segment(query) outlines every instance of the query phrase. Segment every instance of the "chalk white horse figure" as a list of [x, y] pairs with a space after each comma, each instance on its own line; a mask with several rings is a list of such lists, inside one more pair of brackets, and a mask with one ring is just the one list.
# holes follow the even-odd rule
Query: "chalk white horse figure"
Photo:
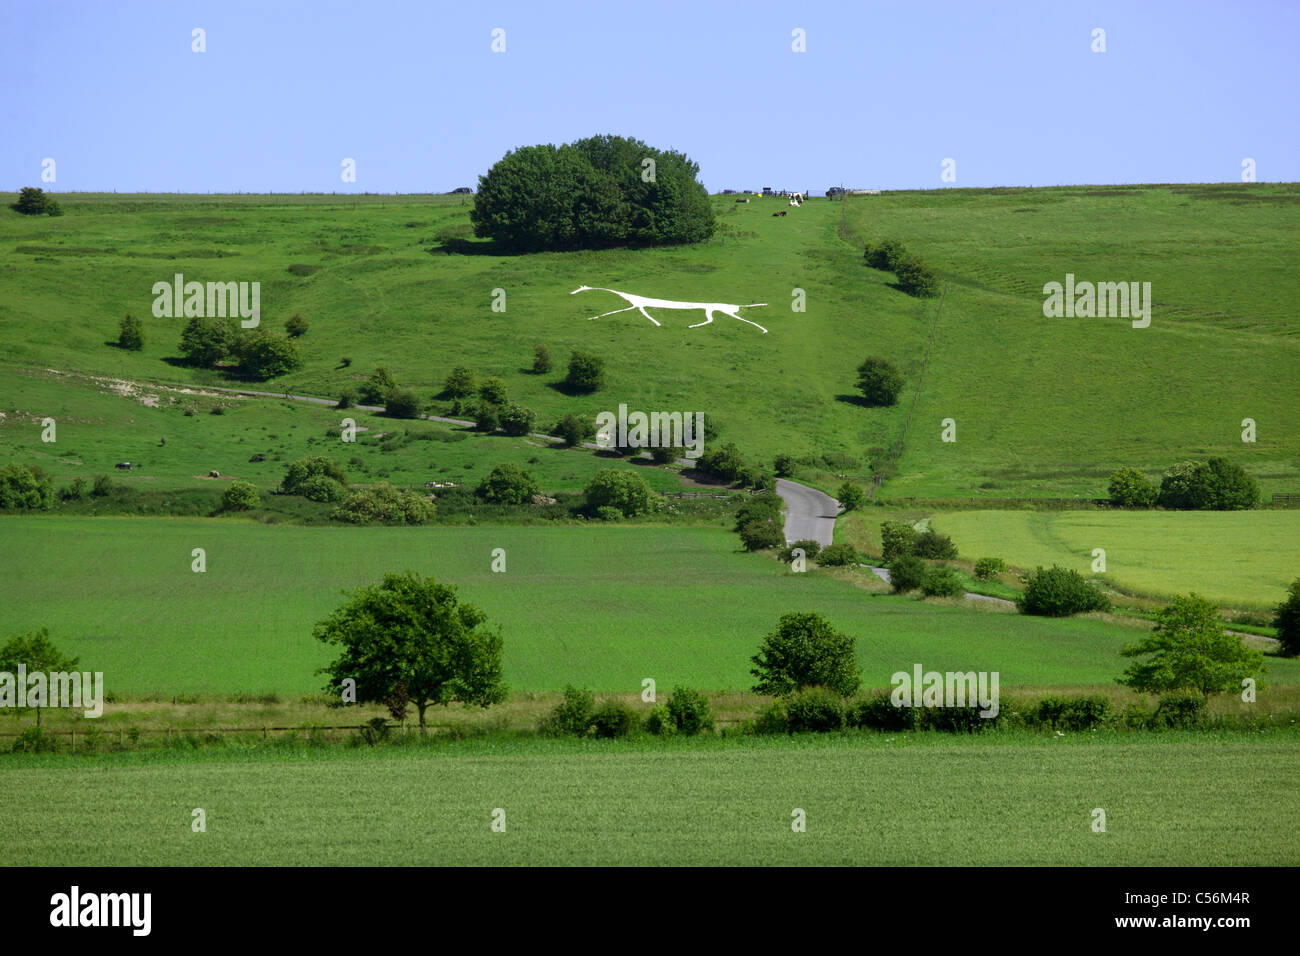
[[743, 305], [716, 303], [687, 302], [644, 297], [602, 287], [589, 287], [584, 285], [574, 290], [571, 294], [587, 291], [607, 291], [619, 296], [631, 304], [627, 307], [588, 318], [590, 320], [635, 309], [657, 326], [662, 325], [646, 311], [648, 307], [679, 310], [703, 309], [706, 315], [706, 321], [689, 326], [689, 328], [699, 327], [713, 322], [713, 314], [717, 312], [754, 326], [765, 334], [768, 330], [760, 325], [742, 317], [737, 314], [740, 308], [766, 306], [766, 303], [754, 303]]

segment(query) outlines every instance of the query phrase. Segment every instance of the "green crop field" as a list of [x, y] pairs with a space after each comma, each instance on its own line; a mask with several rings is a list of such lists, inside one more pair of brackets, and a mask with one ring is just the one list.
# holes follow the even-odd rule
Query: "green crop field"
[[1202, 513], [1180, 512], [1079, 511], [1051, 512], [970, 511], [935, 515], [931, 525], [938, 531], [951, 536], [963, 555], [973, 558], [985, 555], [1000, 556], [1018, 568], [1060, 564], [1090, 575], [1094, 548], [1105, 549], [1107, 580], [1127, 591], [1166, 597], [1193, 591], [1221, 603], [1241, 607], [1271, 608], [1284, 598], [1287, 586], [1300, 572], [1300, 512], [1276, 510]]
[[[141, 693], [248, 692], [297, 693], [319, 689], [324, 679], [312, 673], [329, 659], [329, 649], [310, 639], [311, 626], [343, 601], [342, 591], [376, 581], [387, 571], [415, 570], [455, 585], [503, 628], [506, 678], [515, 691], [553, 691], [569, 683], [609, 692], [638, 691], [643, 678], [725, 691], [750, 687], [749, 658], [783, 612], [815, 609], [855, 637], [866, 686], [887, 687], [891, 674], [919, 662], [928, 668], [1000, 671], [1003, 686], [1110, 685], [1126, 665], [1117, 650], [1142, 633], [1133, 626], [1099, 619], [1048, 620], [991, 608], [874, 594], [823, 572], [793, 574], [776, 561], [738, 551], [735, 535], [714, 528], [554, 527], [303, 528], [217, 519], [11, 517], [0, 520], [0, 595], [10, 632], [48, 626], [61, 647], [82, 657], [83, 667], [103, 671], [110, 690]], [[1300, 661], [1270, 660], [1270, 681], [1300, 684]], [[191, 550], [205, 548], [207, 572], [191, 571]], [[506, 573], [490, 571], [494, 548], [506, 551]]]
[[[295, 311], [312, 323], [301, 343], [306, 366], [272, 386], [330, 397], [381, 362], [428, 399], [456, 363], [506, 379], [513, 396], [548, 422], [569, 411], [590, 414], [625, 403], [635, 410], [704, 410], [724, 425], [723, 436], [763, 460], [778, 452], [863, 454], [901, 437], [938, 300], [915, 300], [892, 288], [893, 276], [863, 266], [860, 242], [888, 237], [903, 240], [951, 283], [896, 479], [886, 484], [884, 495], [1100, 495], [1109, 470], [1126, 463], [1157, 471], [1189, 455], [1228, 454], [1258, 477], [1266, 493], [1300, 490], [1298, 407], [1293, 395], [1300, 355], [1290, 304], [1300, 290], [1290, 251], [1300, 219], [1300, 190], [1290, 185], [1245, 184], [1208, 187], [1121, 187], [892, 193], [849, 201], [846, 239], [839, 237], [840, 204], [816, 200], [773, 220], [770, 201], [739, 205], [718, 196], [721, 229], [710, 242], [687, 248], [502, 256], [445, 253], [443, 243], [469, 237], [468, 206], [450, 197], [182, 197], [69, 195], [60, 219], [0, 218], [0, 246], [11, 251], [0, 271], [13, 294], [0, 303], [0, 347], [11, 366], [91, 372], [129, 380], [214, 384], [221, 378], [175, 365], [181, 320], [152, 316], [152, 285], [178, 272], [195, 281], [261, 281], [263, 324], [275, 329]], [[1134, 330], [1125, 319], [1044, 319], [1041, 288], [1069, 271], [1093, 280], [1153, 282], [1152, 326]], [[586, 320], [624, 304], [607, 292], [569, 293], [582, 284], [669, 298], [769, 303], [744, 314], [770, 328], [768, 334], [725, 317], [696, 330], [697, 313], [663, 313], [657, 328], [634, 312]], [[892, 357], [909, 377], [905, 401], [888, 410], [862, 408], [853, 400], [856, 365], [869, 353]], [[555, 389], [572, 347], [591, 349], [607, 359], [607, 389], [580, 399]], [[148, 343], [141, 354], [107, 346], [126, 311], [144, 318]], [[548, 345], [558, 362], [551, 376], [525, 374], [534, 341]], [[957, 421], [957, 442], [939, 441], [941, 420]], [[1257, 421], [1258, 442], [1242, 444], [1240, 422]], [[506, 312], [492, 312], [493, 289], [505, 290]], [[791, 311], [796, 288], [807, 294], [807, 311]]]
[[[300, 746], [253, 753], [206, 751], [183, 756], [101, 755], [91, 776], [84, 761], [63, 757], [12, 757], [0, 777], [0, 865], [635, 865], [639, 864], [848, 865], [1296, 865], [1300, 858], [1292, 822], [1300, 811], [1300, 793], [1278, 768], [1294, 764], [1300, 752], [1293, 730], [1259, 735], [1030, 738], [900, 738], [881, 735], [676, 741], [665, 743], [468, 742], [405, 751], [317, 751]], [[190, 830], [195, 807], [206, 813], [206, 833]], [[1105, 810], [1106, 832], [1092, 832], [1093, 810]], [[806, 832], [791, 830], [796, 807], [806, 813]], [[490, 829], [495, 810], [504, 811], [505, 833]]]

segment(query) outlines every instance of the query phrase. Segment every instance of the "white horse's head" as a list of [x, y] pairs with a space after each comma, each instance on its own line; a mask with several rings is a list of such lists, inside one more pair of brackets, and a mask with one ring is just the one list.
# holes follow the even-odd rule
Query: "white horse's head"
[[574, 290], [569, 294], [576, 294], [583, 291], [587, 291], [593, 288], [583, 285], [578, 288]]

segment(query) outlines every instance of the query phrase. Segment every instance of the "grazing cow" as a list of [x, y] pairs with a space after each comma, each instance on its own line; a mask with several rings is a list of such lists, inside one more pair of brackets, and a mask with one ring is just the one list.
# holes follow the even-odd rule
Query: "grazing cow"
[[749, 203], [751, 199], [747, 198], [740, 198], [735, 201], [738, 203]]
[[787, 215], [789, 211], [782, 211], [778, 212], [774, 212], [772, 217], [783, 217]]
[[131, 470], [132, 466], [130, 462], [120, 462], [115, 465], [115, 467], [120, 470]]
[[249, 461], [251, 463], [264, 462], [266, 457], [265, 454], [256, 454], [250, 458]]
[[211, 470], [209, 473], [209, 478], [217, 478], [221, 477], [219, 472], [215, 470]]

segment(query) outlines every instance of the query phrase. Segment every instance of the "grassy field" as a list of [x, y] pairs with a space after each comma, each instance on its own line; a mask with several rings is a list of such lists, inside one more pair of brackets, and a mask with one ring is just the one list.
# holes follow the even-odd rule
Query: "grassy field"
[[931, 527], [952, 537], [963, 557], [998, 556], [1021, 568], [1059, 564], [1090, 575], [1094, 547], [1106, 551], [1106, 579], [1125, 591], [1164, 597], [1193, 591], [1229, 606], [1271, 608], [1284, 599], [1287, 586], [1300, 574], [1300, 511], [1275, 510], [1213, 513], [1097, 511], [1032, 512], [1024, 511], [975, 511], [937, 514]]
[[[1295, 400], [1295, 383], [1300, 372], [1300, 325], [1290, 304], [1300, 287], [1293, 265], [1295, 228], [1300, 217], [1300, 186], [1213, 185], [929, 191], [872, 196], [848, 206], [858, 240], [900, 239], [951, 284], [896, 479], [885, 486], [887, 495], [1104, 496], [1108, 473], [1123, 464], [1158, 473], [1181, 458], [1222, 454], [1242, 463], [1269, 492], [1300, 491], [1300, 407]], [[1079, 281], [1150, 281], [1154, 306], [1150, 327], [1136, 330], [1126, 318], [1044, 318], [1042, 287], [1049, 281], [1064, 283], [1067, 271]], [[1250, 416], [1259, 426], [1257, 443], [1241, 442], [1242, 420]], [[951, 417], [957, 422], [957, 441], [941, 442], [941, 420]], [[920, 362], [908, 363], [910, 385]]]
[[[415, 570], [454, 584], [503, 628], [507, 682], [515, 691], [554, 691], [570, 682], [610, 693], [638, 691], [645, 676], [668, 688], [679, 682], [715, 691], [750, 687], [749, 659], [782, 612], [815, 609], [856, 638], [866, 686], [888, 686], [890, 675], [919, 661], [928, 668], [1000, 671], [1002, 686], [1109, 685], [1125, 668], [1117, 650], [1140, 633], [1131, 622], [1096, 619], [1046, 620], [981, 605], [890, 596], [866, 571], [794, 574], [774, 560], [740, 552], [734, 535], [719, 529], [604, 526], [375, 528], [263, 526], [238, 520], [209, 519], [12, 517], [0, 519], [0, 594], [9, 633], [47, 626], [61, 648], [81, 656], [84, 667], [105, 672], [109, 689], [125, 693], [270, 692], [289, 694], [318, 690], [323, 680], [312, 672], [328, 660], [329, 650], [311, 639], [310, 628], [343, 600], [342, 591], [375, 581], [386, 571]], [[1270, 660], [1270, 681], [1300, 684], [1300, 661]], [[491, 551], [506, 549], [507, 573], [491, 573]], [[206, 549], [207, 572], [191, 572], [191, 550]]]
[[[627, 744], [533, 740], [510, 743], [472, 741], [394, 751], [320, 750], [292, 744], [277, 751], [102, 755], [93, 762], [68, 756], [6, 757], [0, 775], [0, 865], [540, 865], [748, 864], [761, 865], [1295, 865], [1300, 859], [1292, 823], [1300, 809], [1300, 793], [1280, 770], [1300, 758], [1300, 743], [1292, 730], [1255, 734], [992, 738], [853, 736], [723, 739]], [[205, 810], [207, 832], [191, 832], [192, 809]], [[806, 833], [792, 832], [792, 811], [806, 812]], [[1095, 807], [1106, 812], [1106, 833], [1091, 830]], [[493, 811], [505, 811], [505, 833], [491, 831]]]
[[[838, 452], [856, 456], [899, 439], [912, 397], [887, 410], [862, 408], [853, 399], [856, 364], [872, 352], [895, 359], [915, 385], [938, 301], [911, 299], [860, 260], [862, 239], [901, 238], [952, 283], [897, 478], [885, 486], [886, 495], [1099, 495], [1112, 468], [1129, 463], [1156, 471], [1191, 454], [1228, 453], [1259, 477], [1267, 493], [1300, 489], [1300, 432], [1293, 386], [1300, 363], [1300, 340], [1290, 306], [1300, 289], [1291, 261], [1300, 191], [1293, 185], [1241, 184], [1209, 187], [1127, 187], [890, 193], [849, 202], [850, 241], [838, 237], [840, 204], [817, 200], [774, 220], [772, 201], [738, 205], [718, 196], [721, 227], [715, 239], [697, 247], [520, 256], [446, 253], [444, 243], [469, 237], [468, 206], [451, 197], [175, 197], [67, 195], [64, 217], [34, 222], [16, 214], [0, 215], [0, 246], [12, 251], [0, 271], [13, 294], [0, 304], [0, 346], [10, 365], [91, 372], [133, 380], [212, 384], [220, 379], [173, 364], [182, 320], [153, 318], [151, 285], [178, 272], [193, 280], [261, 281], [264, 324], [275, 329], [295, 311], [309, 318], [302, 370], [273, 385], [328, 397], [381, 361], [427, 398], [459, 362], [505, 379], [513, 395], [545, 419], [618, 407], [706, 411], [723, 423], [723, 435], [757, 456]], [[1155, 310], [1150, 329], [1133, 330], [1125, 320], [1043, 319], [1041, 287], [1071, 271], [1083, 279], [1152, 281]], [[661, 329], [626, 314], [585, 321], [624, 303], [605, 293], [568, 294], [579, 285], [602, 286], [670, 298], [770, 303], [746, 313], [771, 329], [768, 334], [726, 318], [690, 331], [686, 313], [665, 313]], [[608, 388], [594, 396], [574, 399], [555, 389], [568, 349], [581, 345], [606, 357]], [[148, 344], [139, 355], [106, 346], [125, 311], [144, 317]], [[546, 344], [558, 360], [548, 377], [525, 374], [534, 341]], [[957, 419], [957, 443], [939, 442], [940, 421]], [[1257, 444], [1239, 441], [1245, 416], [1258, 422]], [[506, 290], [507, 312], [491, 312], [492, 289]], [[794, 289], [806, 291], [807, 312], [790, 311]]]

